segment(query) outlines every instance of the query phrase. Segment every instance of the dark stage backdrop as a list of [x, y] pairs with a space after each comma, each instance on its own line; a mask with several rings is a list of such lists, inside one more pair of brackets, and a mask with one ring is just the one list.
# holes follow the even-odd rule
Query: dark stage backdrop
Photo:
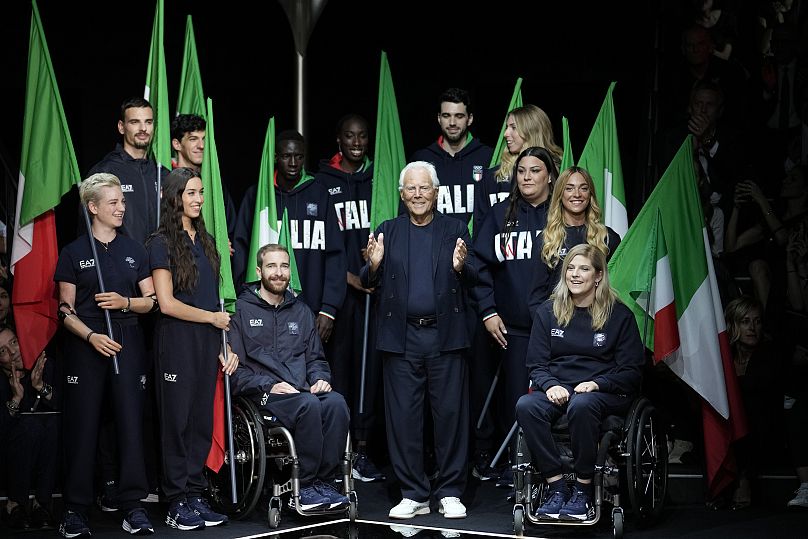
[[[523, 101], [543, 107], [554, 123], [556, 140], [561, 143], [561, 115], [569, 117], [574, 153], [579, 156], [611, 79], [618, 81], [615, 97], [627, 190], [636, 192], [640, 142], [645, 134], [649, 82], [653, 67], [653, 41], [657, 22], [655, 2], [567, 2], [524, 1], [478, 2], [329, 0], [307, 47], [307, 168], [336, 152], [335, 123], [345, 112], [360, 112], [375, 126], [380, 50], [389, 53], [407, 155], [438, 138], [436, 99], [444, 88], [457, 85], [472, 92], [476, 120], [471, 131], [489, 145], [495, 145], [517, 76], [523, 77]], [[291, 29], [279, 3], [269, 0], [253, 2], [165, 0], [165, 49], [171, 107], [177, 104], [186, 14], [192, 14], [205, 93], [215, 101], [217, 143], [222, 174], [238, 205], [245, 188], [256, 179], [267, 121], [274, 114], [278, 130], [294, 127], [295, 51]], [[132, 95], [142, 95], [155, 5], [153, 0], [131, 2], [39, 0], [40, 11], [80, 167], [83, 174], [121, 139], [116, 129], [120, 101]], [[31, 4], [23, 0], [9, 0], [0, 9], [1, 83], [4, 97], [0, 111], [2, 154], [16, 177], [20, 148]], [[636, 213], [635, 195], [628, 194], [631, 215]]]

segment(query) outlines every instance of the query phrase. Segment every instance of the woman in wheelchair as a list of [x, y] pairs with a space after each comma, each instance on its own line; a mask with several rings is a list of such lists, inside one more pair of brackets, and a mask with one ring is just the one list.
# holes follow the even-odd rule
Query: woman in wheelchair
[[[553, 295], [539, 307], [535, 315], [528, 348], [527, 361], [532, 391], [518, 400], [516, 413], [537, 470], [548, 483], [547, 495], [536, 511], [536, 517], [568, 520], [587, 520], [593, 517], [593, 483], [599, 431], [602, 420], [609, 415], [625, 415], [640, 389], [644, 356], [638, 329], [632, 312], [620, 302], [609, 284], [605, 255], [593, 245], [581, 244], [569, 250], [562, 267], [562, 278], [556, 286]], [[563, 476], [561, 459], [551, 434], [551, 427], [565, 412], [568, 420], [575, 478], [574, 488], [570, 489]]]

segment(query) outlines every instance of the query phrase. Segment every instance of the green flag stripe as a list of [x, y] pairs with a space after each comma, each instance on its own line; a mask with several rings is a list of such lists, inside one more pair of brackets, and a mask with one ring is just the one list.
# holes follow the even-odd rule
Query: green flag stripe
[[500, 163], [500, 160], [504, 144], [504, 135], [507, 125], [508, 114], [514, 109], [523, 106], [523, 101], [521, 91], [522, 79], [520, 76], [516, 82], [515, 86], [503, 123], [492, 158], [490, 165], [490, 167], [493, 167]]
[[179, 94], [176, 109], [177, 114], [194, 114], [205, 117], [206, 107], [195, 41], [195, 37], [191, 15], [188, 15], [186, 25], [185, 43]]

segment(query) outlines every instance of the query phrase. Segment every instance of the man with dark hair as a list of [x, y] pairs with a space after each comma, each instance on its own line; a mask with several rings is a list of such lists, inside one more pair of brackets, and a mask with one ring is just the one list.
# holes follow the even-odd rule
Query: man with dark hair
[[[204, 157], [206, 134], [206, 120], [200, 116], [193, 114], [179, 114], [171, 121], [171, 141], [172, 147], [176, 153], [176, 161], [172, 163], [172, 168], [191, 168], [200, 172]], [[235, 231], [235, 226], [237, 218], [237, 212], [229, 191], [223, 181], [222, 186], [229, 240], [232, 242]]]
[[[275, 199], [278, 221], [282, 218], [285, 209], [288, 213], [290, 239], [296, 261], [302, 291], [299, 298], [315, 312], [318, 332], [323, 342], [328, 342], [333, 330], [333, 325], [337, 312], [342, 306], [345, 295], [346, 260], [339, 229], [333, 207], [330, 203], [328, 190], [304, 171], [305, 141], [299, 132], [286, 130], [277, 135], [275, 151]], [[254, 262], [247, 260], [252, 236], [253, 220], [257, 195], [257, 185], [253, 185], [246, 191], [238, 216], [235, 235], [234, 280], [238, 284], [256, 280], [252, 272], [247, 272], [247, 265]]]
[[437, 119], [442, 133], [436, 142], [414, 153], [410, 161], [424, 161], [432, 163], [435, 167], [441, 182], [437, 198], [436, 209], [442, 213], [454, 216], [467, 223], [472, 218], [475, 195], [474, 191], [476, 183], [482, 179], [483, 172], [491, 163], [493, 150], [472, 136], [469, 129], [474, 120], [469, 93], [459, 88], [449, 88], [440, 95]]
[[[118, 130], [122, 137], [122, 141], [98, 163], [92, 167], [87, 176], [101, 172], [112, 173], [120, 179], [122, 190], [126, 198], [127, 210], [124, 215], [123, 225], [120, 230], [129, 237], [141, 243], [157, 228], [157, 220], [159, 200], [158, 181], [158, 164], [147, 155], [154, 131], [154, 116], [151, 104], [145, 99], [137, 97], [128, 99], [121, 104], [121, 114], [118, 124]], [[160, 170], [161, 179], [168, 175], [168, 170], [161, 165]]]
[[290, 280], [290, 257], [286, 248], [276, 244], [268, 244], [259, 249], [255, 271], [261, 283], [245, 288], [238, 299], [236, 313], [231, 319], [230, 343], [233, 350], [242, 360], [233, 375], [233, 394], [246, 397], [264, 410], [277, 417], [281, 424], [292, 431], [299, 459], [300, 502], [302, 511], [344, 508], [348, 506], [348, 498], [336, 490], [330, 481], [336, 472], [348, 433], [349, 413], [343, 397], [330, 386], [331, 377], [312, 312], [288, 288]]

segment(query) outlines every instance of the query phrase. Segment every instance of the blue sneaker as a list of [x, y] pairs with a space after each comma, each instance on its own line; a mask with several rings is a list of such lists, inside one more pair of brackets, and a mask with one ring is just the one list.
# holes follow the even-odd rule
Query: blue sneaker
[[128, 512], [122, 523], [122, 529], [133, 535], [147, 535], [154, 534], [154, 529], [150, 521], [146, 512], [143, 508], [135, 508]]
[[[308, 485], [310, 486], [300, 488], [299, 495], [299, 499], [300, 509], [303, 511], [310, 511], [326, 509], [330, 508], [331, 504], [331, 499], [325, 496], [317, 489], [315, 485]], [[290, 500], [290, 505], [294, 506], [295, 501], [294, 498]]]
[[166, 519], [166, 524], [170, 527], [184, 531], [191, 530], [196, 530], [205, 528], [205, 522], [189, 505], [185, 500], [171, 502]]
[[188, 505], [204, 522], [207, 527], [216, 526], [228, 522], [228, 516], [214, 512], [205, 498], [201, 497], [192, 497], [187, 500]]
[[63, 516], [62, 522], [59, 527], [59, 534], [63, 537], [70, 539], [78, 537], [86, 537], [91, 535], [90, 529], [87, 523], [86, 516], [80, 513], [68, 510]]
[[585, 491], [576, 486], [573, 491], [571, 496], [561, 509], [558, 518], [561, 520], [580, 520], [578, 521], [588, 520], [594, 517], [594, 508], [591, 502], [590, 497]]
[[318, 480], [315, 480], [314, 487], [316, 491], [329, 500], [330, 504], [329, 509], [334, 509], [345, 508], [349, 506], [349, 502], [348, 497], [339, 492], [332, 484]]
[[558, 519], [560, 511], [567, 501], [569, 497], [569, 491], [554, 490], [549, 492], [547, 497], [542, 505], [536, 509], [535, 514], [536, 517], [542, 519]]
[[365, 453], [357, 453], [356, 457], [353, 464], [352, 473], [353, 478], [363, 482], [371, 482], [382, 481], [386, 479], [385, 475], [379, 471], [375, 465]]

